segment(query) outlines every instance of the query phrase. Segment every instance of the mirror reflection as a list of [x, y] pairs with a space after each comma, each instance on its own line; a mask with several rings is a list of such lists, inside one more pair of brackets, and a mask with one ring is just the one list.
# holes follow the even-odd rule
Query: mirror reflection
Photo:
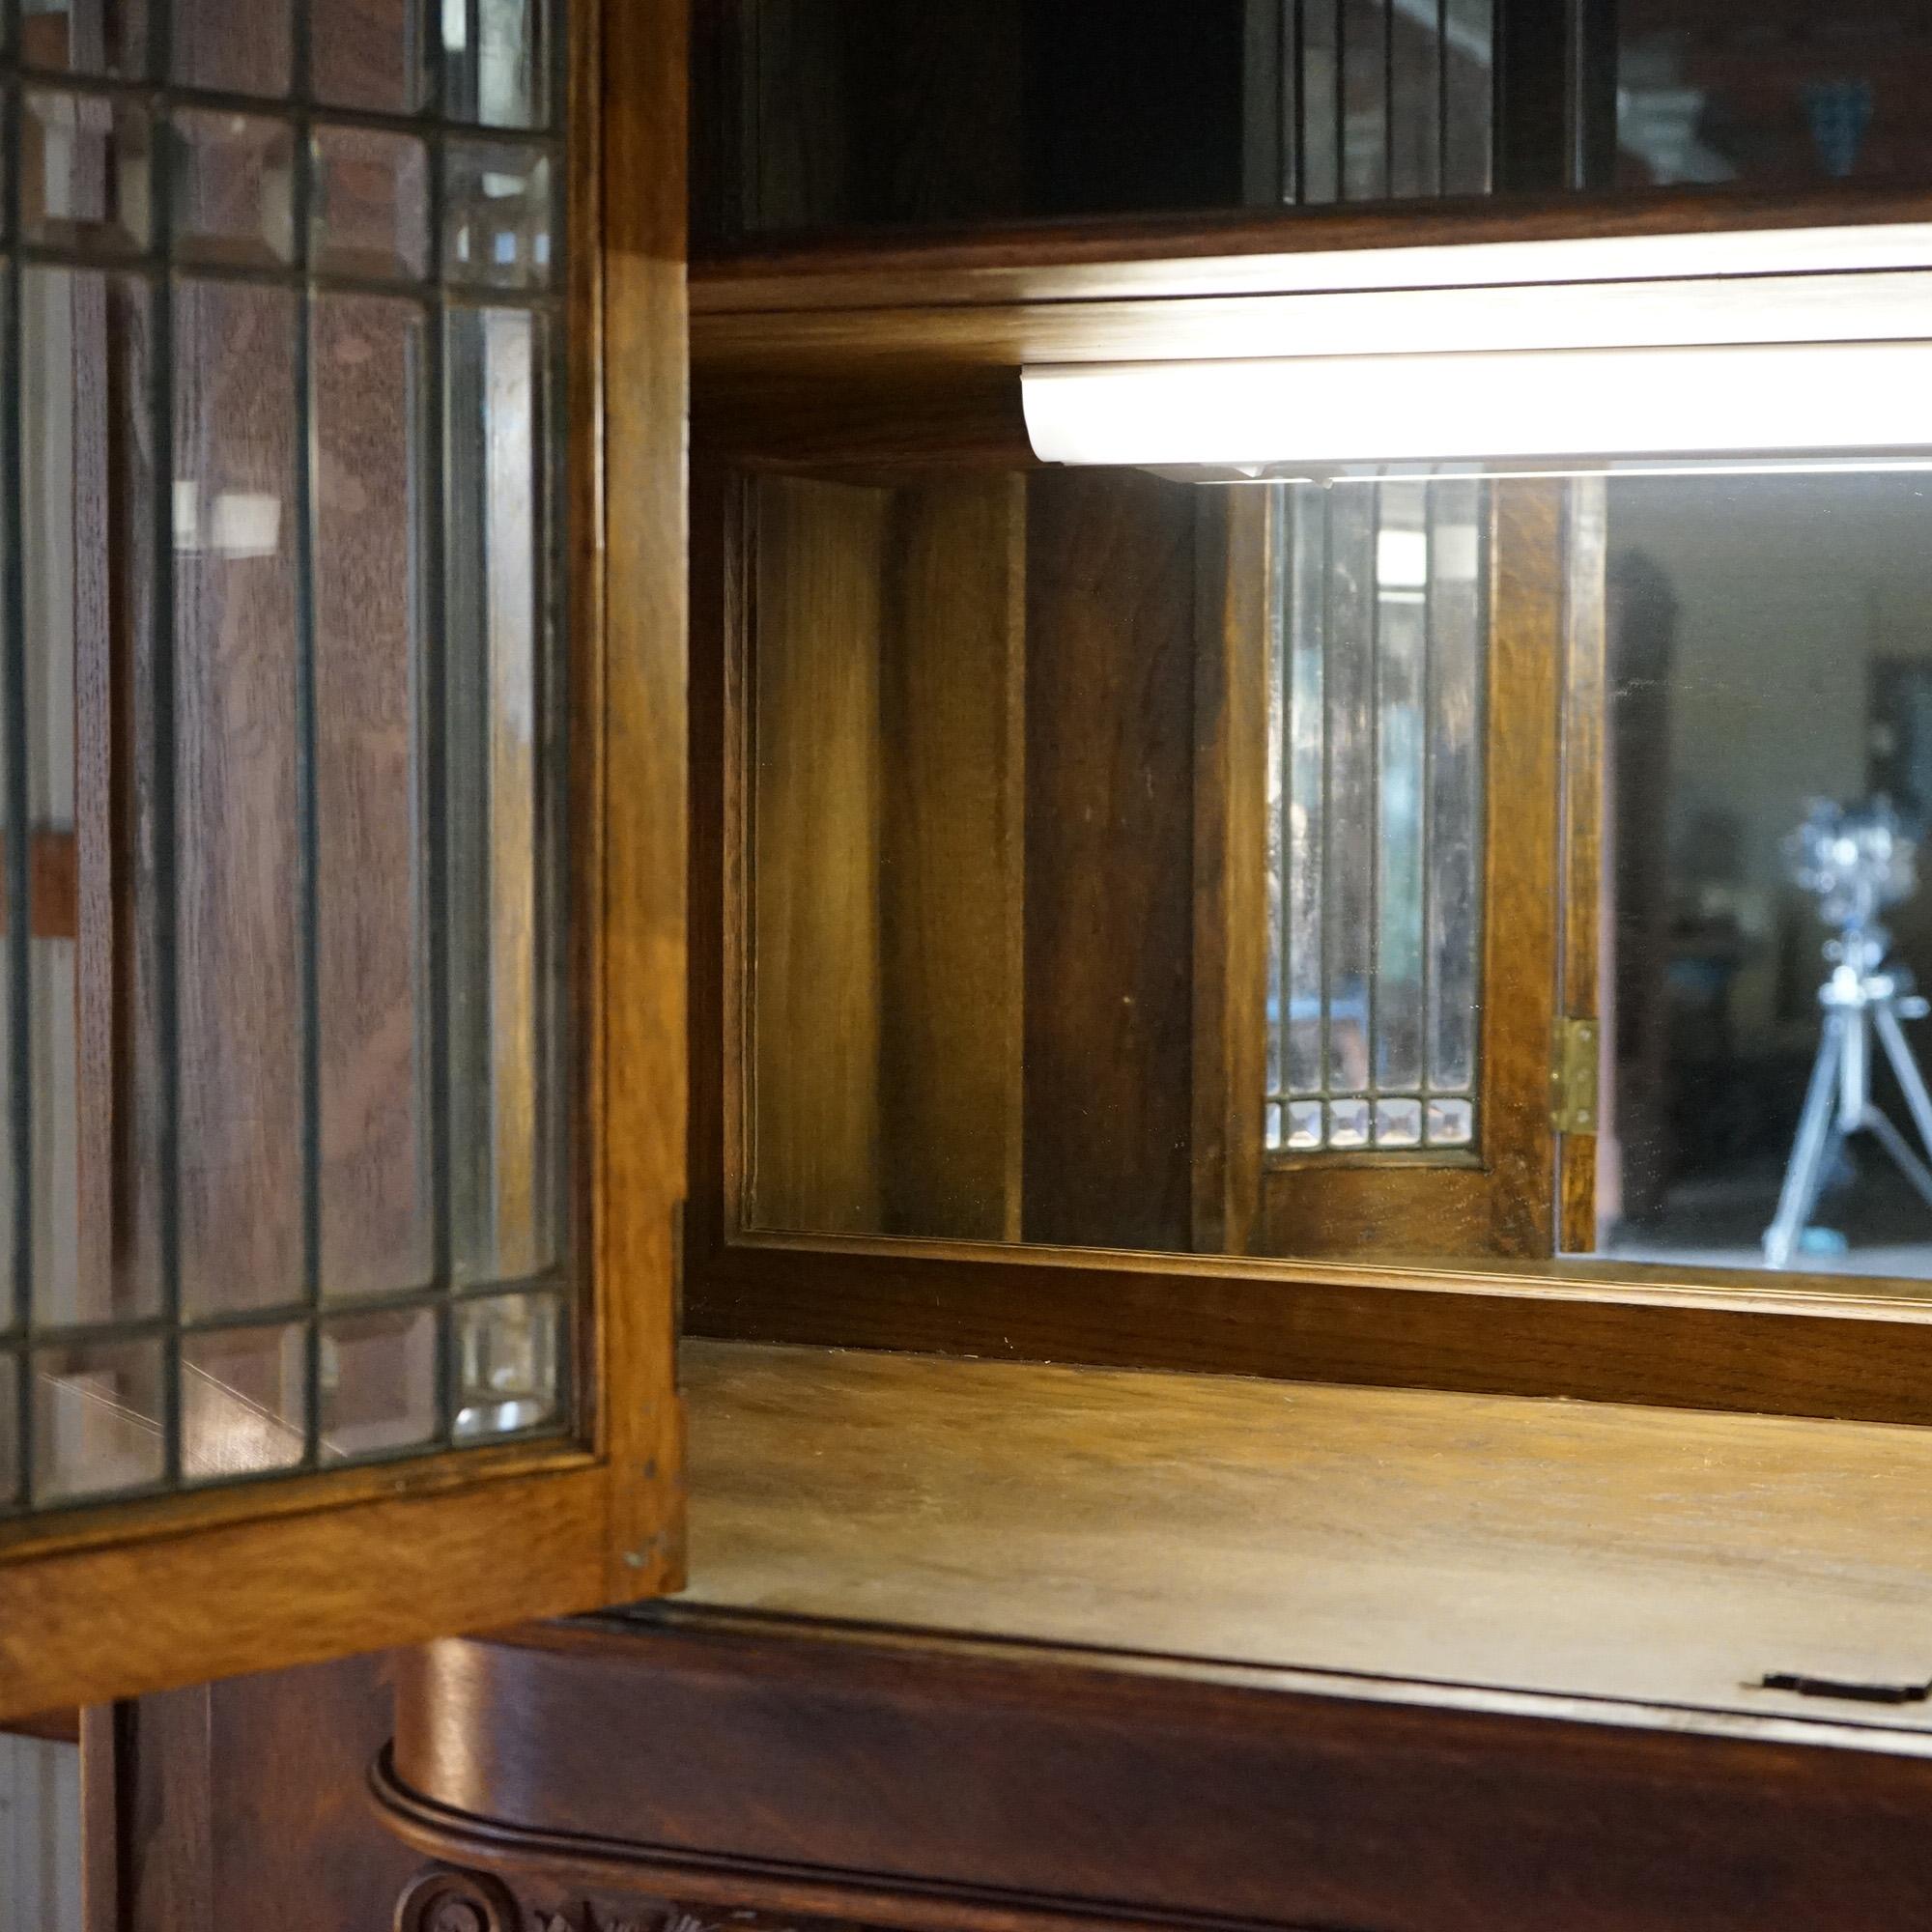
[[742, 770], [741, 1035], [728, 1047], [744, 1137], [738, 1219], [744, 1229], [1698, 1277], [1714, 1269], [1913, 1282], [1932, 1276], [1932, 905], [1918, 853], [1932, 822], [1932, 478], [1907, 469], [1213, 484], [1105, 469], [874, 484], [772, 477], [750, 486]]

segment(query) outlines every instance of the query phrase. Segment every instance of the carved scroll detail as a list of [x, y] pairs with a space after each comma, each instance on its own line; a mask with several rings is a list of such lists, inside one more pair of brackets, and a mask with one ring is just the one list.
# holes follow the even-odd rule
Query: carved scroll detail
[[436, 1864], [414, 1875], [398, 1899], [393, 1920], [394, 1932], [524, 1932], [524, 1917], [513, 1895], [500, 1881], [492, 1876]]

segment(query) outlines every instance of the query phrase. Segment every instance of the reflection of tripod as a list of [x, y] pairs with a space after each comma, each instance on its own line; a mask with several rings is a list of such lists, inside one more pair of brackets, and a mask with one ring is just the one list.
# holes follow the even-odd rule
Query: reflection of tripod
[[1909, 972], [1882, 970], [1889, 938], [1883, 927], [1851, 925], [1827, 953], [1839, 961], [1819, 996], [1825, 1014], [1822, 1037], [1775, 1218], [1762, 1242], [1768, 1266], [1786, 1267], [1848, 1135], [1869, 1130], [1928, 1205], [1932, 1207], [1932, 1170], [1916, 1154], [1897, 1126], [1872, 1103], [1870, 1085], [1872, 1029], [1899, 1082], [1922, 1145], [1932, 1153], [1932, 1098], [1899, 1023], [1932, 1011], [1926, 1000], [1914, 994]]

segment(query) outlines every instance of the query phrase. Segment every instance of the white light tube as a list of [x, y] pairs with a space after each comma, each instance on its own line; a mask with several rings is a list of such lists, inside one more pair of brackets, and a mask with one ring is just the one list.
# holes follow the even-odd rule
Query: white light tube
[[1893, 340], [1287, 356], [1268, 359], [1028, 366], [1023, 372], [1024, 415], [1035, 453], [1049, 463], [1138, 467], [1208, 465], [1330, 468], [1360, 463], [1529, 462], [1777, 456], [1932, 449], [1932, 342]]

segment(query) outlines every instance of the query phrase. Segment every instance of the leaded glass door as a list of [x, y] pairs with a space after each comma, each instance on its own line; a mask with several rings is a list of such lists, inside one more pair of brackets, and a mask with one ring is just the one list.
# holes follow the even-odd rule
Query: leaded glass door
[[[6, 20], [0, 258], [0, 875], [7, 919], [0, 982], [0, 1707], [48, 1703], [646, 1593], [670, 1574], [669, 1254], [682, 1128], [679, 1030], [606, 1028], [604, 956], [641, 927], [681, 937], [682, 718], [635, 674], [681, 665], [682, 235], [663, 197], [602, 196], [597, 0], [21, 0]], [[684, 81], [671, 10], [614, 10], [628, 153], [611, 178], [682, 169], [676, 125]], [[606, 682], [600, 426], [666, 540], [626, 546], [613, 623], [630, 682]], [[608, 331], [665, 384], [604, 417], [599, 350]], [[663, 266], [607, 311], [599, 268], [609, 238]], [[675, 1003], [683, 967], [660, 938], [654, 969], [624, 980], [634, 1009]], [[632, 762], [608, 812], [600, 763], [606, 732], [624, 731]], [[631, 867], [619, 911], [607, 915], [606, 867]], [[137, 1587], [150, 1552], [169, 1578], [153, 1596]], [[505, 1568], [485, 1529], [527, 1555]]]
[[1572, 582], [1577, 484], [1465, 476], [1283, 484], [1231, 491], [1229, 580], [1262, 586], [1229, 600], [1226, 652], [1229, 686], [1264, 691], [1265, 724], [1233, 732], [1219, 750], [1228, 800], [1255, 799], [1258, 810], [1229, 809], [1231, 889], [1213, 908], [1210, 957], [1226, 994], [1227, 1065], [1201, 1110], [1226, 1105], [1223, 1164], [1201, 1194], [1220, 1218], [1215, 1246], [1277, 1255], [1547, 1255], [1556, 1248], [1558, 1134], [1550, 1089], [1566, 924], [1583, 930], [1576, 891], [1595, 892], [1594, 877], [1564, 855], [1592, 831], [1565, 804], [1564, 710], [1579, 585]]

